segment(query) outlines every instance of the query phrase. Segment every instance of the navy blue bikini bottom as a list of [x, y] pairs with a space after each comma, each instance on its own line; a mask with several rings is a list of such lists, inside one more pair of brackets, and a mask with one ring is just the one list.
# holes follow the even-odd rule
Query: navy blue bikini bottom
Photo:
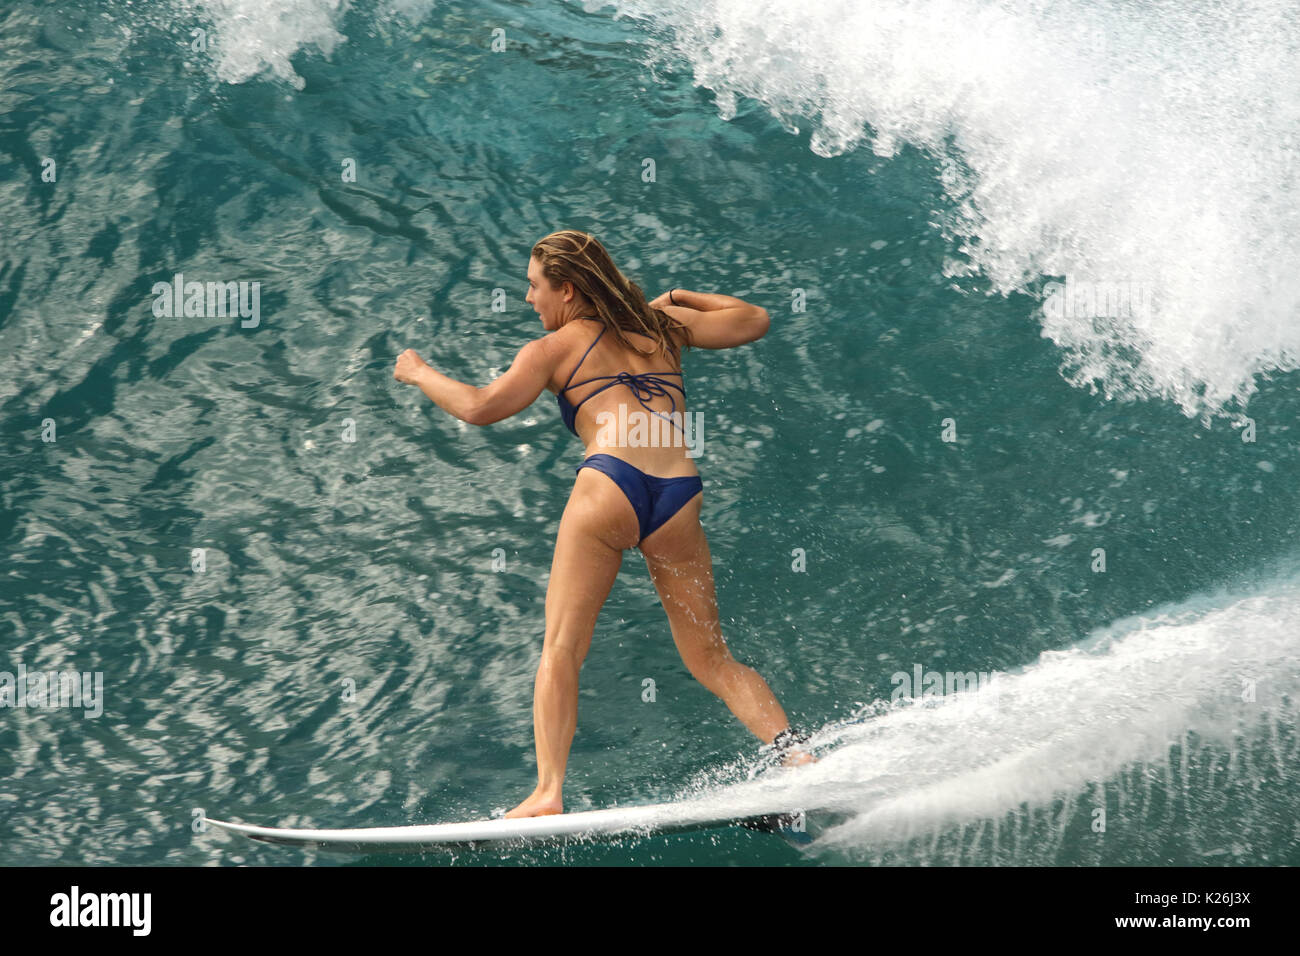
[[622, 490], [633, 507], [639, 522], [642, 541], [666, 522], [697, 494], [703, 491], [702, 479], [697, 475], [666, 478], [648, 475], [623, 460], [607, 454], [594, 454], [585, 459], [574, 471], [579, 471], [583, 468], [592, 468], [610, 477]]

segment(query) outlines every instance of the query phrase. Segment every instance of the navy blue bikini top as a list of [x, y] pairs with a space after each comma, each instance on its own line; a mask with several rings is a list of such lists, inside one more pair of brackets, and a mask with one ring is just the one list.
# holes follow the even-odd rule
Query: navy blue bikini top
[[[659, 377], [664, 374], [682, 376], [682, 372], [650, 372], [635, 374], [624, 372], [611, 376], [598, 376], [573, 384], [573, 378], [585, 359], [604, 333], [604, 326], [576, 365], [564, 387], [556, 395], [561, 416], [567, 428], [577, 436], [575, 421], [578, 408], [593, 396], [606, 389], [619, 385], [627, 385], [633, 392], [638, 401], [647, 411], [667, 420], [681, 431], [681, 427], [670, 418], [646, 405], [646, 400], [655, 396], [668, 396], [673, 404], [673, 412], [677, 411], [675, 399], [667, 392], [666, 387], [677, 389], [685, 397], [684, 386]], [[572, 388], [608, 378], [608, 383], [598, 388], [579, 401], [576, 406], [569, 403], [563, 394]], [[581, 317], [596, 321], [602, 321], [591, 317]]]

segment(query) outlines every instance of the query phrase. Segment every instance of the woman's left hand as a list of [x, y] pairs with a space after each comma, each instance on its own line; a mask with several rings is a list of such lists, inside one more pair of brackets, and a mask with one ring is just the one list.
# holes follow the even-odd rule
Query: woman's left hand
[[398, 356], [394, 371], [394, 377], [397, 381], [407, 384], [416, 384], [420, 373], [423, 369], [428, 367], [426, 362], [422, 359], [414, 349], [407, 349]]

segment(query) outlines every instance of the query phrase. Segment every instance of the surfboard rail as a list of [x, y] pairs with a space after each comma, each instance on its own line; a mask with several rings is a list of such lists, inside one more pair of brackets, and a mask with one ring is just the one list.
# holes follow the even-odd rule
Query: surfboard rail
[[627, 839], [663, 833], [740, 826], [767, 832], [789, 832], [797, 837], [802, 812], [768, 806], [721, 812], [716, 805], [661, 804], [635, 807], [613, 808], [525, 818], [480, 820], [468, 822], [340, 829], [279, 828], [205, 818], [205, 822], [221, 829], [259, 841], [282, 845], [354, 851], [360, 850], [462, 848], [474, 849], [490, 845], [523, 845]]

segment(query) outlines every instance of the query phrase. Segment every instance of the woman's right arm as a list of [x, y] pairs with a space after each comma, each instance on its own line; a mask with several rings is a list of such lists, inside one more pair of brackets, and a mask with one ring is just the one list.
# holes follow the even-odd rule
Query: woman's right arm
[[770, 317], [765, 309], [731, 296], [674, 289], [671, 294], [665, 293], [649, 304], [662, 310], [686, 327], [690, 346], [695, 348], [720, 349], [742, 345], [762, 337], [770, 328]]

